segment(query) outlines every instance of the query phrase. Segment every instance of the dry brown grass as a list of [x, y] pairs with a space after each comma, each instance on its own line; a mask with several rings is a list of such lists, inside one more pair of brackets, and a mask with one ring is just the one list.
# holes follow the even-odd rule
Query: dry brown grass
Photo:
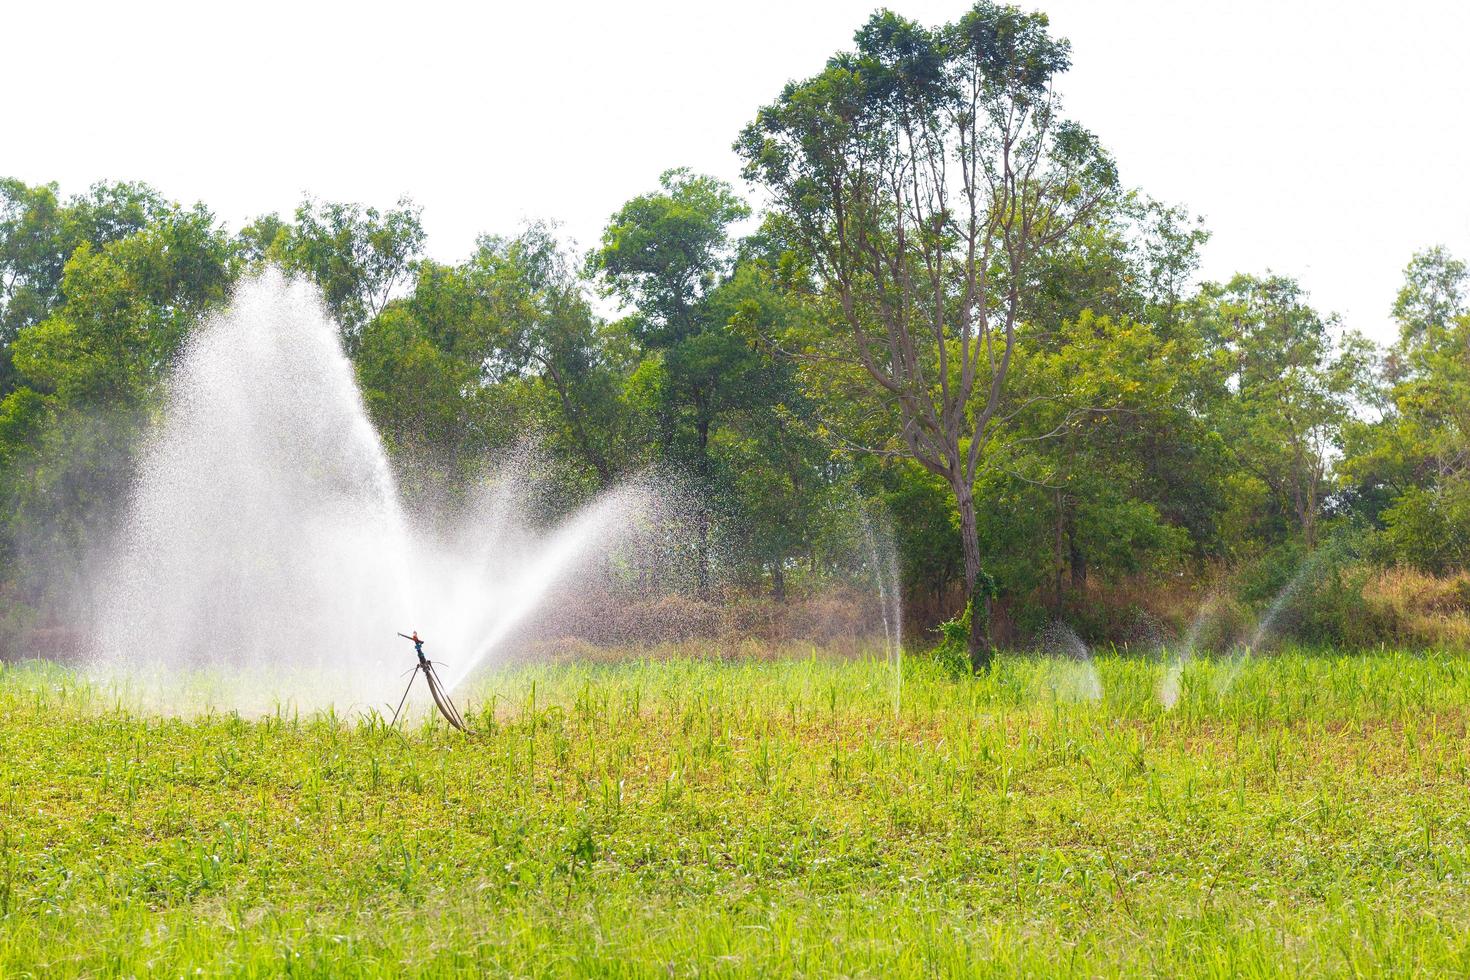
[[1392, 640], [1405, 645], [1460, 649], [1470, 647], [1470, 573], [1464, 572], [1441, 576], [1435, 576], [1404, 566], [1396, 566], [1369, 577], [1362, 590], [1366, 611], [1382, 621], [1393, 634]]

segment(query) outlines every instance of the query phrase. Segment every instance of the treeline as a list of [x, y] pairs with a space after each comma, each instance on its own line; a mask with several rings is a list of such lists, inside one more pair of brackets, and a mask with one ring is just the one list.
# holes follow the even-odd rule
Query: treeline
[[1401, 334], [1384, 350], [1319, 310], [1293, 278], [1267, 272], [1199, 285], [1195, 269], [1207, 232], [1185, 212], [1123, 185], [1097, 139], [1061, 118], [1051, 85], [1070, 57], [1042, 16], [982, 3], [956, 23], [930, 29], [882, 12], [815, 76], [787, 87], [739, 137], [735, 148], [771, 204], [760, 216], [725, 182], [677, 169], [612, 215], [596, 248], [574, 255], [544, 223], [480, 240], [470, 257], [452, 265], [427, 258], [419, 210], [316, 201], [230, 230], [202, 204], [183, 208], [144, 184], [108, 183], [65, 199], [55, 186], [0, 181], [0, 617], [16, 628], [75, 610], [90, 555], [120, 517], [141, 436], [159, 409], [170, 363], [203, 315], [227, 301], [235, 281], [267, 262], [316, 281], [339, 324], [369, 409], [410, 493], [426, 500], [469, 484], [493, 455], [533, 439], [557, 465], [550, 511], [562, 511], [650, 465], [678, 473], [702, 502], [697, 591], [790, 597], [827, 588], [849, 550], [854, 500], [881, 505], [893, 525], [909, 607], [923, 626], [975, 602], [974, 658], [982, 664], [991, 642], [1024, 643], [1054, 618], [1072, 621], [1087, 638], [1125, 640], [1159, 629], [1175, 633], [1212, 590], [1244, 605], [1265, 604], [1304, 568], [1323, 570], [1301, 596], [1337, 595], [1334, 617], [1302, 607], [1290, 621], [1307, 639], [1376, 641], [1349, 629], [1372, 569], [1400, 566], [1443, 577], [1470, 570], [1470, 321], [1466, 265], [1439, 247], [1412, 256], [1392, 309]]

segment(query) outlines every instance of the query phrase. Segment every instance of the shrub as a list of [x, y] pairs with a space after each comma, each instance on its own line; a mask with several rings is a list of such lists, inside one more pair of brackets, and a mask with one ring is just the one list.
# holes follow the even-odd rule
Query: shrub
[[972, 671], [968, 645], [972, 624], [972, 603], [967, 603], [963, 612], [958, 616], [940, 624], [934, 631], [942, 636], [940, 642], [930, 651], [930, 655], [950, 676], [961, 677], [970, 675]]

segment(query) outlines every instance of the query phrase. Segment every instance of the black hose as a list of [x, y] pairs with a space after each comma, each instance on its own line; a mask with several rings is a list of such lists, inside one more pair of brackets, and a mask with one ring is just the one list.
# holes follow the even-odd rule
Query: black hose
[[455, 728], [468, 734], [469, 730], [447, 693], [443, 689], [436, 673], [431, 666], [425, 666], [424, 671], [429, 684], [431, 694], [442, 715]]

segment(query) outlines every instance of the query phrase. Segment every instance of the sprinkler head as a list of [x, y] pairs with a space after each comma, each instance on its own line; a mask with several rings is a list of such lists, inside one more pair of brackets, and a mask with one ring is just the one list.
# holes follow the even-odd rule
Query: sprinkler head
[[[411, 640], [414, 644], [418, 662], [412, 672], [416, 678], [419, 672], [423, 674], [433, 699], [442, 716], [456, 729], [468, 733], [469, 731], [462, 717], [450, 698], [447, 690], [438, 676], [433, 665], [424, 654], [422, 641], [415, 630], [409, 634], [397, 633], [401, 637]], [[413, 683], [412, 677], [396, 710], [391, 724], [395, 725]]]
[[403, 638], [408, 639], [414, 644], [417, 655], [421, 665], [428, 666], [428, 661], [424, 654], [423, 649], [424, 641], [419, 638], [415, 629], [411, 634], [404, 634], [400, 632], [396, 634]]

